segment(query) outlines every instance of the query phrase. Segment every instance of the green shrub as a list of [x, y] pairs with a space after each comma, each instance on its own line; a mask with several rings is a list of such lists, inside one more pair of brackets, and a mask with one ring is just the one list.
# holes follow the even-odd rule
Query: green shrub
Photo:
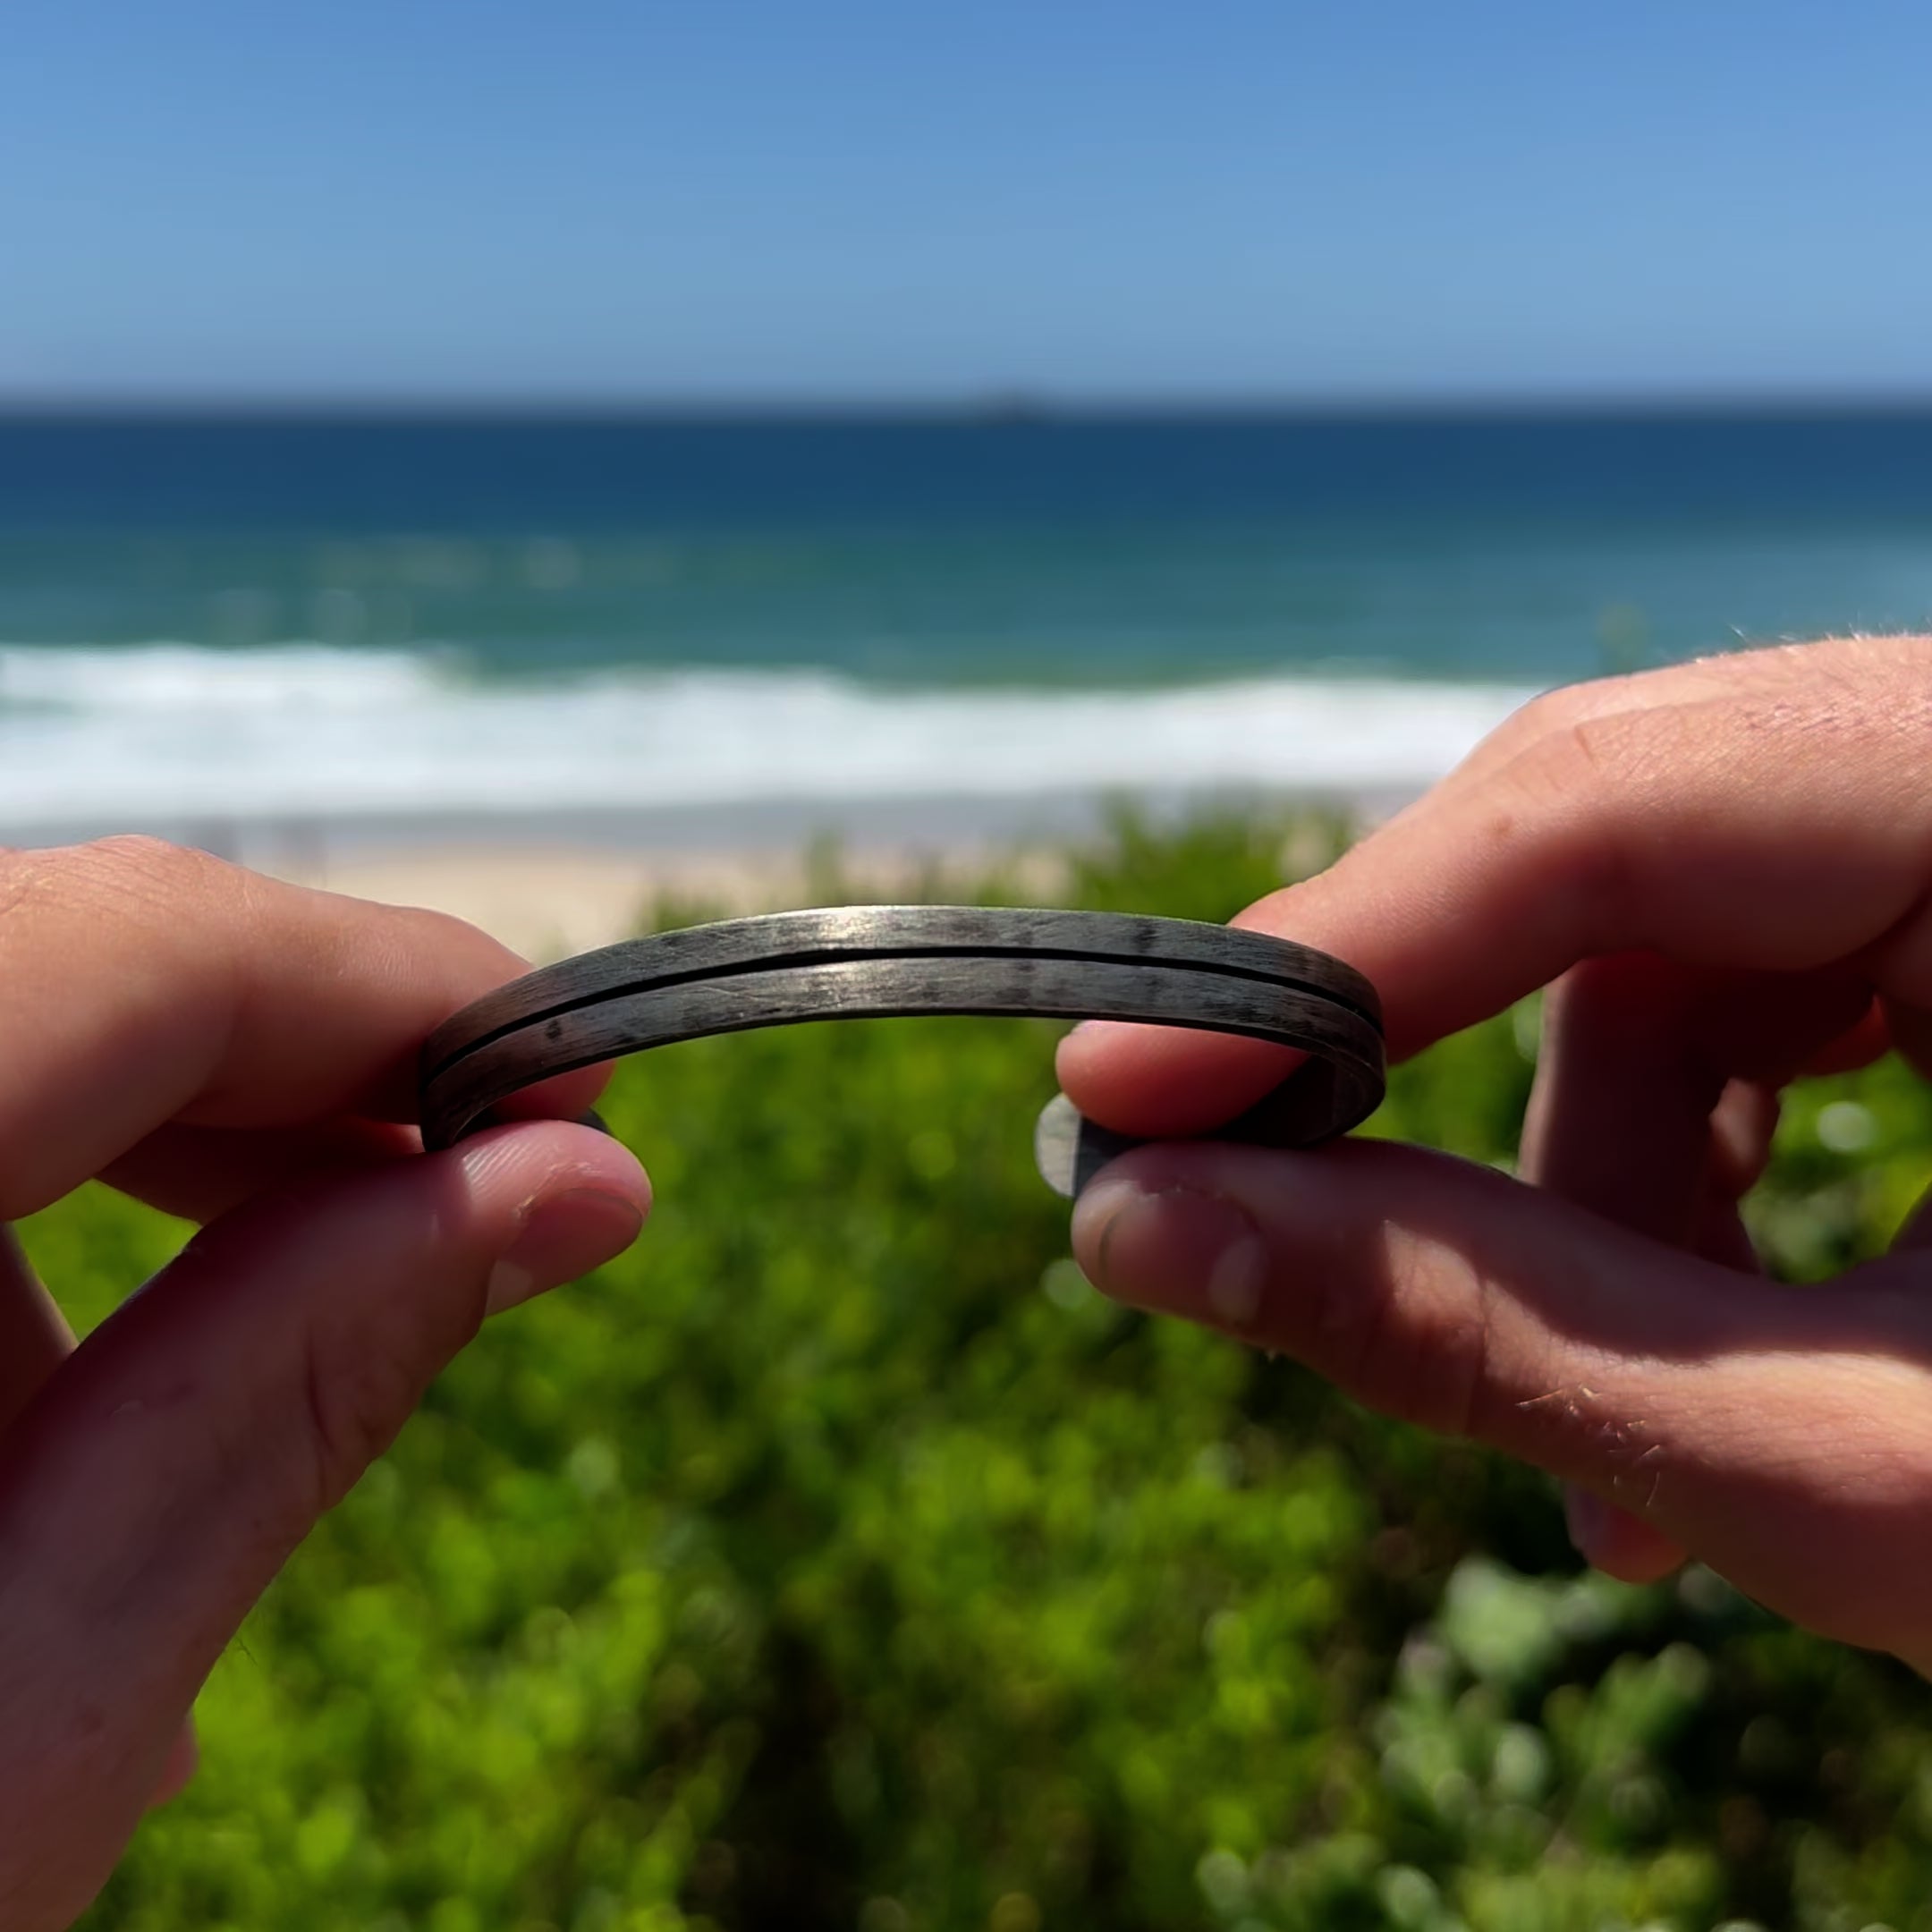
[[[1580, 1573], [1541, 1478], [1366, 1416], [1292, 1366], [1107, 1305], [1065, 1259], [1064, 1215], [1030, 1170], [1030, 1123], [1050, 1089], [1053, 1028], [937, 1021], [801, 1029], [693, 1044], [624, 1064], [606, 1111], [652, 1167], [661, 1206], [638, 1249], [590, 1280], [491, 1327], [263, 1602], [200, 1702], [205, 1767], [187, 1797], [149, 1822], [89, 1923], [101, 1929], [606, 1932], [644, 1928], [1398, 1928], [1516, 1932], [1648, 1925], [1932, 1926], [1932, 1700], [1902, 1668], [1784, 1630], [1702, 1571], [1643, 1591]], [[1932, 1149], [1932, 1099], [1894, 1065], [1797, 1097], [1757, 1218], [1780, 1267], [1812, 1276], [1882, 1244]], [[1070, 871], [1076, 902], [1222, 917], [1324, 852], [1325, 826], [1216, 822], [1159, 834], [1127, 818]], [[1520, 1014], [1477, 1029], [1402, 1070], [1375, 1128], [1506, 1163], [1532, 1072], [1533, 1030]], [[35, 1257], [84, 1325], [171, 1251], [179, 1230], [104, 1191], [88, 1191], [26, 1229]]]

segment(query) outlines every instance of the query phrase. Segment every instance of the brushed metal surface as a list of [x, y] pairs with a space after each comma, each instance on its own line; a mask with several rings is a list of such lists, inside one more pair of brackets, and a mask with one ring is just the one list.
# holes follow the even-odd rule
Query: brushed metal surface
[[1379, 1005], [1367, 979], [1343, 962], [1293, 943], [1208, 924], [1143, 916], [1055, 911], [913, 906], [832, 909], [738, 919], [623, 943], [538, 970], [477, 1001], [440, 1027], [423, 1049], [421, 1101], [425, 1144], [445, 1147], [480, 1124], [507, 1095], [548, 1076], [659, 1045], [714, 1034], [818, 1020], [938, 1013], [1123, 1019], [1245, 1034], [1300, 1049], [1312, 1057], [1271, 1097], [1216, 1135], [1304, 1146], [1349, 1130], [1378, 1105], [1385, 1083]]

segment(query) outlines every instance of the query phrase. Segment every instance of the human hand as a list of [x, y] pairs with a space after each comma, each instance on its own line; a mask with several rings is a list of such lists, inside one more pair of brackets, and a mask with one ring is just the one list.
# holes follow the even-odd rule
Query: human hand
[[11, 1932], [47, 1932], [69, 1924], [99, 1889], [147, 1805], [179, 1787], [193, 1767], [188, 1710], [207, 1672], [278, 1566], [389, 1443], [435, 1376], [491, 1314], [588, 1270], [630, 1243], [649, 1206], [648, 1183], [634, 1159], [609, 1138], [563, 1117], [582, 1113], [602, 1081], [594, 1071], [555, 1080], [520, 1097], [531, 1117], [426, 1157], [411, 1127], [418, 1045], [449, 1013], [522, 970], [517, 958], [458, 921], [284, 886], [194, 853], [134, 839], [54, 852], [0, 852], [0, 1224], [33, 1213], [94, 1175], [206, 1226], [180, 1257], [76, 1348], [9, 1232], [0, 1224], [0, 1923]]
[[[1191, 1318], [1297, 1357], [1377, 1409], [1537, 1462], [1570, 1483], [1572, 1532], [1592, 1562], [1631, 1580], [1658, 1577], [1690, 1552], [1758, 1600], [1823, 1633], [1932, 1666], [1932, 1222], [1923, 1209], [1890, 1253], [1822, 1288], [1774, 1284], [1759, 1273], [1737, 1208], [1767, 1162], [1780, 1089], [1801, 1073], [1861, 1064], [1891, 1047], [1932, 1076], [1932, 640], [1849, 640], [1725, 657], [1552, 693], [1510, 719], [1439, 787], [1315, 878], [1261, 900], [1235, 921], [1335, 952], [1378, 987], [1396, 1059], [1552, 983], [1519, 1181], [1433, 1152], [1361, 1140], [1292, 1155], [1206, 1142], [1140, 1148], [1103, 1172], [1075, 1208], [1074, 1250], [1090, 1279], [1123, 1301]], [[1253, 1040], [1110, 1024], [1080, 1028], [1061, 1046], [1061, 1082], [1085, 1114], [1138, 1137], [1196, 1133], [1231, 1118], [1285, 1076], [1294, 1056]]]

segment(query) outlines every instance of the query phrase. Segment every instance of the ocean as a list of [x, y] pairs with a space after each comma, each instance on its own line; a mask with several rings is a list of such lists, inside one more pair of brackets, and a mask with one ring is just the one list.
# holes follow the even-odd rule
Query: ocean
[[1932, 414], [1724, 413], [1082, 418], [1011, 411], [940, 418], [16, 415], [0, 418], [0, 839], [137, 826], [674, 809], [689, 816], [788, 804], [802, 827], [837, 801], [1234, 790], [1354, 795], [1419, 790], [1526, 695], [1557, 683], [1757, 640], [1932, 624]]

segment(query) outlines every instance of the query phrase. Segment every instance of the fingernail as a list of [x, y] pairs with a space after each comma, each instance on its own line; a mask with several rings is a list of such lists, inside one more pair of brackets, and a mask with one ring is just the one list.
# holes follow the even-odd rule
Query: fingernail
[[1256, 1224], [1241, 1205], [1225, 1197], [1183, 1186], [1149, 1191], [1132, 1180], [1103, 1176], [1080, 1199], [1073, 1215], [1074, 1249], [1097, 1287], [1115, 1300], [1148, 1310], [1169, 1313], [1240, 1333], [1252, 1327], [1261, 1314], [1271, 1273], [1268, 1253]]
[[1099, 1018], [1088, 1018], [1077, 1021], [1070, 1030], [1068, 1038], [1096, 1038], [1105, 1039], [1110, 1035], [1125, 1030], [1124, 1023], [1117, 1021]]
[[532, 1211], [513, 1247], [496, 1262], [488, 1280], [487, 1313], [495, 1315], [580, 1275], [623, 1251], [636, 1239], [643, 1225], [643, 1214], [630, 1199], [597, 1190], [572, 1190], [540, 1202]]
[[1572, 1484], [1563, 1485], [1563, 1500], [1566, 1530], [1574, 1548], [1588, 1560], [1595, 1562], [1606, 1541], [1609, 1525], [1610, 1506], [1593, 1493]]

